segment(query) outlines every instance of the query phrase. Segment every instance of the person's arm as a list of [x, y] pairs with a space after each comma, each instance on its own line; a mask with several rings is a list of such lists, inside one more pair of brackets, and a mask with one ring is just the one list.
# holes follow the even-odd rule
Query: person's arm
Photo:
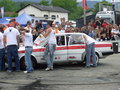
[[51, 30], [50, 28], [45, 30], [47, 31], [43, 34], [42, 34], [45, 38], [50, 34]]
[[3, 36], [4, 47], [6, 47], [6, 35]]
[[2, 41], [2, 37], [0, 35], [0, 43]]
[[88, 41], [86, 35], [83, 35], [83, 36], [85, 40], [85, 43], [86, 45]]
[[18, 50], [20, 46], [20, 32], [17, 30], [16, 38], [18, 46]]
[[16, 36], [18, 47], [19, 49], [20, 46], [20, 39], [19, 35]]

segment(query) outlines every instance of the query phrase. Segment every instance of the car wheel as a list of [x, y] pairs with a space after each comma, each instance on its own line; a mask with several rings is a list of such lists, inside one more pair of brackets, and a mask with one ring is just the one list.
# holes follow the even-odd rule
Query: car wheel
[[99, 64], [99, 58], [97, 54], [96, 57], [96, 63]]
[[26, 57], [22, 57], [20, 61], [20, 68], [21, 70], [25, 70], [26, 69], [25, 58]]
[[[25, 57], [22, 57], [20, 61], [20, 66], [21, 70], [26, 70]], [[33, 68], [36, 69], [37, 65], [36, 59], [32, 56], [31, 55], [32, 65], [33, 63]]]
[[[99, 58], [97, 54], [95, 55], [96, 57], [96, 63], [99, 64]], [[86, 65], [86, 54], [84, 60], [82, 63], [85, 65]], [[90, 57], [90, 62], [92, 65], [92, 57]]]

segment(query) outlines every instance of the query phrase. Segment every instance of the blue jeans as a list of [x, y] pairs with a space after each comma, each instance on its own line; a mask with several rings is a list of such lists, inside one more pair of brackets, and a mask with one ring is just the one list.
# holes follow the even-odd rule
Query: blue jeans
[[92, 44], [86, 45], [86, 66], [90, 67], [88, 66], [90, 66], [90, 61], [92, 55], [92, 63], [95, 67], [97, 64], [96, 63], [95, 50], [95, 44], [93, 42]]
[[26, 67], [26, 71], [31, 72], [33, 71], [33, 67], [31, 58], [31, 54], [33, 49], [32, 47], [25, 47], [25, 59]]
[[7, 52], [8, 66], [8, 70], [12, 71], [12, 60], [14, 57], [15, 61], [16, 71], [19, 71], [20, 69], [20, 64], [18, 54], [18, 46], [16, 45], [11, 45], [7, 46]]
[[53, 67], [53, 63], [54, 53], [56, 48], [56, 44], [48, 44], [47, 43], [46, 48], [44, 55], [45, 59], [47, 63], [47, 66], [48, 68]]
[[4, 49], [0, 49], [0, 68], [1, 72], [3, 70], [5, 70], [5, 64], [4, 59], [5, 53], [5, 49], [3, 48]]

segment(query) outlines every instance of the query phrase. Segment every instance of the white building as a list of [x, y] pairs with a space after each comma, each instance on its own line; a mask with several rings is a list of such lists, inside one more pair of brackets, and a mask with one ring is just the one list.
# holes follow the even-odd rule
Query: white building
[[60, 21], [61, 18], [65, 18], [66, 22], [68, 19], [68, 12], [70, 12], [60, 7], [50, 6], [46, 6], [35, 4], [28, 4], [28, 5], [21, 9], [17, 11], [19, 16], [20, 15], [23, 13], [25, 13], [31, 16], [33, 16], [40, 19], [51, 20], [56, 21]]

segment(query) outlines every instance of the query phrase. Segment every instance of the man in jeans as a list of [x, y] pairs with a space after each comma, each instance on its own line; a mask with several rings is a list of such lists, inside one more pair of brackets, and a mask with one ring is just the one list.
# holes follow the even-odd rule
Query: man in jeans
[[53, 70], [53, 64], [54, 54], [56, 47], [56, 40], [55, 31], [51, 28], [52, 24], [53, 23], [48, 22], [46, 28], [47, 28], [44, 34], [42, 35], [45, 37], [49, 37], [48, 40], [48, 44], [47, 42], [45, 53], [44, 52], [45, 56], [44, 54], [45, 58], [45, 59], [47, 63], [47, 68], [45, 69], [46, 71]]
[[25, 57], [26, 67], [26, 71], [23, 72], [25, 73], [29, 73], [33, 71], [33, 67], [31, 58], [31, 54], [33, 49], [33, 37], [29, 29], [25, 27], [24, 29], [27, 31], [21, 33], [24, 35], [24, 39], [25, 51]]
[[20, 66], [18, 54], [19, 43], [20, 39], [19, 41], [19, 35], [20, 35], [19, 31], [15, 28], [13, 27], [15, 26], [13, 22], [10, 22], [10, 27], [5, 30], [4, 33], [4, 45], [7, 49], [7, 53], [8, 67], [8, 72], [12, 72], [12, 60], [14, 57], [15, 61], [16, 71], [20, 71]]
[[[86, 46], [86, 67], [89, 68], [90, 66], [95, 67], [97, 66], [95, 54], [95, 40], [93, 38], [89, 37], [88, 37], [84, 34], [83, 36], [85, 40]], [[92, 55], [92, 63], [91, 65], [90, 59]]]
[[0, 71], [4, 71], [5, 70], [5, 66], [4, 59], [5, 51], [3, 41], [3, 37], [2, 28], [0, 28]]

